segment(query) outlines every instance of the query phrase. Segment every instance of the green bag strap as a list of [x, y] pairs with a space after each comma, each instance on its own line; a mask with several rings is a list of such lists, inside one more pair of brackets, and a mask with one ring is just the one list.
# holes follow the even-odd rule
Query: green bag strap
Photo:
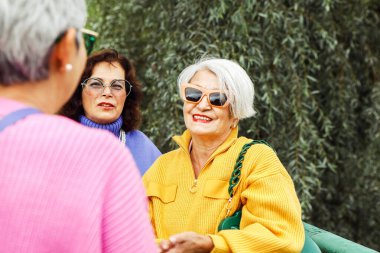
[[[260, 140], [253, 140], [243, 146], [241, 151], [237, 159], [229, 182], [229, 186], [228, 191], [230, 196], [229, 203], [231, 202], [234, 193], [233, 190], [238, 183], [240, 179], [242, 164], [244, 160], [244, 157], [247, 151], [252, 145], [257, 144], [264, 144], [270, 147], [274, 150], [266, 141]], [[305, 240], [303, 248], [301, 253], [321, 253], [321, 251], [317, 245], [309, 235], [309, 231], [305, 230]], [[239, 225], [241, 217], [241, 209], [234, 213], [235, 217], [230, 217], [232, 221], [227, 225], [228, 229], [231, 229], [231, 224], [236, 227], [232, 229], [239, 229]], [[219, 225], [218, 231], [225, 229], [219, 227], [222, 225]], [[229, 210], [227, 207], [227, 215], [229, 214]]]
[[234, 188], [238, 183], [240, 179], [241, 173], [242, 164], [244, 160], [244, 157], [246, 153], [251, 146], [255, 144], [264, 144], [272, 148], [273, 149], [266, 141], [262, 140], [254, 140], [248, 143], [243, 146], [241, 151], [239, 154], [235, 164], [234, 169], [231, 175], [231, 178], [230, 178], [228, 191], [230, 196], [230, 199], [232, 199], [234, 192], [233, 190]]

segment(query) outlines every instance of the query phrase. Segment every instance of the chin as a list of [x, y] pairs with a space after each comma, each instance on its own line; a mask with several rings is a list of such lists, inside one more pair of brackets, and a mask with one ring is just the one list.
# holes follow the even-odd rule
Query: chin
[[215, 131], [212, 131], [208, 129], [207, 130], [205, 129], [189, 129], [189, 130], [192, 135], [205, 136], [210, 136], [215, 134]]

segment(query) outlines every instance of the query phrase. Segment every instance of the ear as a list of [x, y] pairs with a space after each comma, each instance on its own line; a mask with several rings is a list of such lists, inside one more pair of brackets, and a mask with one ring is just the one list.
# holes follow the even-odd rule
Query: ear
[[75, 28], [69, 28], [65, 33], [61, 39], [56, 43], [53, 49], [50, 60], [51, 62], [52, 71], [58, 72], [62, 74], [66, 72], [70, 72], [73, 67], [73, 63], [75, 55], [77, 54], [79, 49], [78, 42], [76, 38], [77, 32]]
[[231, 129], [236, 128], [239, 122], [239, 119], [238, 118], [234, 118], [233, 121], [231, 128]]

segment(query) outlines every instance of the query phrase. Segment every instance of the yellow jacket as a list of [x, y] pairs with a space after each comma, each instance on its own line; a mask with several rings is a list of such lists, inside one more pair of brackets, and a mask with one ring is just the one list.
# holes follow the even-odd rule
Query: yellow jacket
[[228, 138], [212, 155], [202, 169], [197, 179], [195, 179], [188, 148], [192, 137], [187, 129], [182, 136], [172, 137], [181, 148], [175, 150], [161, 156], [144, 175], [143, 179], [149, 199], [149, 210], [152, 224], [157, 237], [166, 239], [170, 236], [181, 232], [192, 231], [211, 237], [215, 246], [212, 252], [300, 252], [304, 243], [304, 231], [301, 219], [301, 208], [291, 178], [273, 150], [265, 144], [255, 144], [247, 152], [244, 160], [240, 182], [235, 188], [232, 204], [231, 215], [239, 208], [239, 203], [243, 203], [243, 212], [239, 230], [225, 230], [218, 232], [217, 228], [220, 222], [226, 215], [226, 209], [229, 197], [228, 191], [229, 181], [236, 160], [243, 145], [251, 141], [244, 137], [237, 137], [237, 129], [234, 129]]

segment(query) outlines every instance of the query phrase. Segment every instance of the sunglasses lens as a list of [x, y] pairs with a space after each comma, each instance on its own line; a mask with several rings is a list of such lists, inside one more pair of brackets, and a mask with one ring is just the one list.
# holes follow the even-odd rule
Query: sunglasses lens
[[201, 99], [202, 95], [202, 91], [199, 90], [194, 88], [188, 87], [186, 88], [185, 89], [185, 99], [188, 101], [193, 102], [197, 102]]
[[83, 32], [83, 36], [87, 52], [87, 53], [89, 56], [92, 50], [94, 45], [94, 44], [96, 40], [96, 37], [92, 35], [84, 33]]
[[217, 106], [222, 106], [227, 102], [227, 98], [226, 94], [222, 93], [211, 93], [209, 96], [210, 102], [212, 105]]

